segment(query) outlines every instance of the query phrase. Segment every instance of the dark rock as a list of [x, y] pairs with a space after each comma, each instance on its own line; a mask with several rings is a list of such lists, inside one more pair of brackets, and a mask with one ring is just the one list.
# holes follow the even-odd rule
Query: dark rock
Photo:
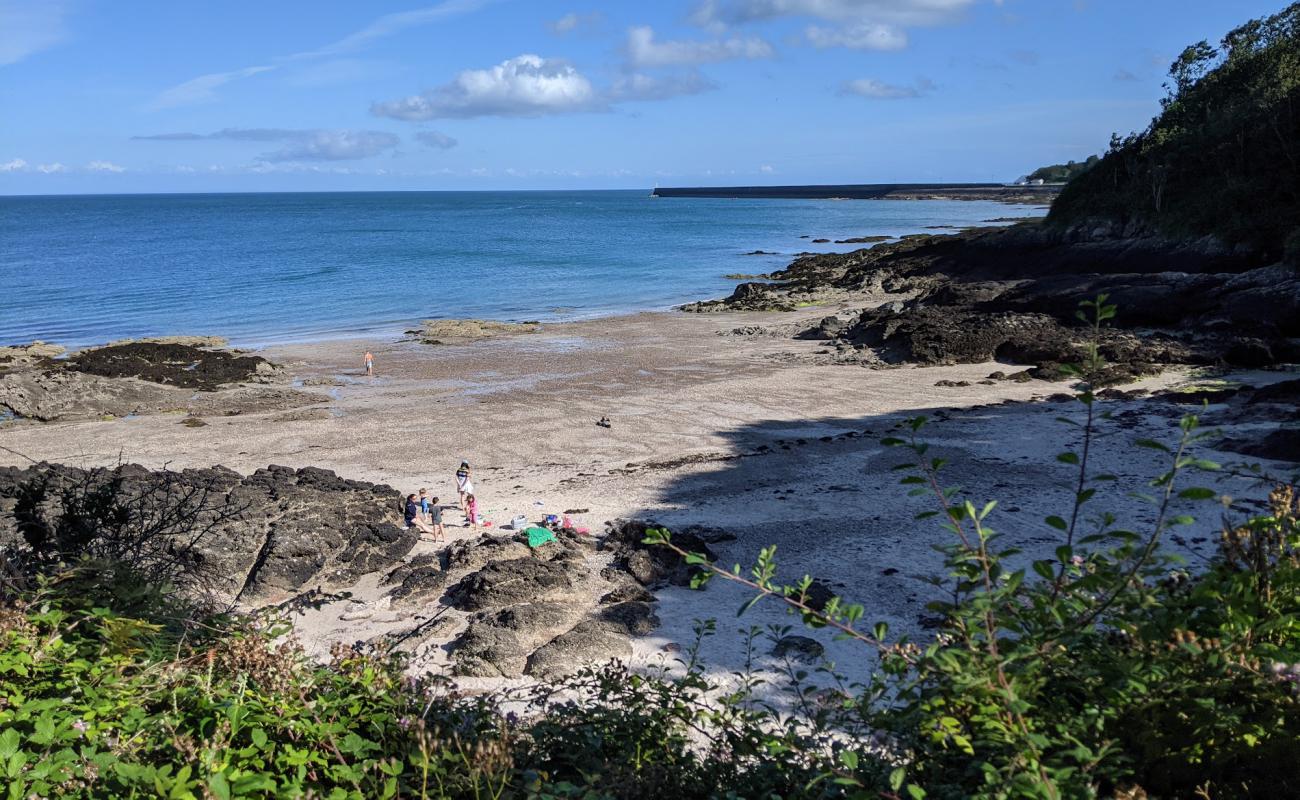
[[632, 656], [632, 647], [626, 633], [601, 620], [586, 620], [542, 646], [528, 657], [524, 674], [544, 679], [553, 679], [569, 674], [586, 665], [603, 663], [613, 660], [627, 661]]
[[655, 596], [639, 584], [632, 582], [627, 582], [608, 592], [600, 598], [600, 604], [610, 604], [634, 601], [650, 603], [656, 601]]
[[806, 597], [805, 602], [808, 606], [817, 611], [824, 611], [827, 606], [836, 594], [828, 585], [820, 581], [814, 580], [810, 585], [806, 593]]
[[542, 602], [521, 604], [475, 615], [466, 631], [452, 643], [456, 674], [486, 677], [518, 677], [523, 675], [529, 658], [535, 650], [571, 628], [582, 612], [567, 604]]
[[1241, 438], [1225, 439], [1218, 445], [1219, 449], [1230, 451], [1258, 458], [1300, 463], [1300, 429], [1290, 428], [1283, 428], [1271, 432], [1261, 437], [1246, 439]]
[[71, 370], [109, 378], [132, 377], [147, 381], [203, 391], [214, 391], [223, 385], [244, 382], [267, 376], [275, 371], [275, 366], [260, 356], [239, 355], [223, 350], [210, 350], [183, 344], [146, 342], [133, 342], [83, 350], [66, 359], [65, 368]]
[[[603, 548], [613, 550], [616, 566], [626, 571], [645, 587], [668, 583], [679, 585], [689, 585], [697, 568], [687, 565], [682, 557], [666, 547], [644, 544], [645, 530], [654, 524], [638, 521], [616, 520], [608, 523]], [[711, 561], [717, 557], [700, 536], [683, 531], [672, 534], [672, 540], [675, 545], [689, 552], [702, 554]]]
[[221, 599], [253, 603], [271, 601], [317, 587], [329, 590], [347, 588], [363, 575], [388, 567], [402, 559], [418, 541], [417, 534], [399, 526], [395, 506], [398, 494], [392, 487], [342, 479], [326, 469], [269, 467], [246, 477], [223, 467], [175, 472], [150, 470], [137, 465], [124, 465], [112, 470], [87, 470], [59, 465], [42, 464], [24, 469], [0, 470], [0, 547], [18, 542], [14, 501], [22, 487], [43, 486], [51, 514], [57, 513], [57, 497], [72, 487], [113, 487], [122, 506], [149, 510], [150, 520], [176, 518], [174, 529], [177, 547], [196, 537], [194, 551], [203, 563], [204, 590]]
[[778, 639], [771, 652], [774, 657], [807, 663], [817, 663], [822, 657], [824, 653], [824, 646], [815, 640], [808, 637], [795, 635], [788, 635]]
[[565, 567], [556, 563], [528, 557], [496, 562], [487, 563], [482, 569], [467, 576], [447, 591], [447, 598], [453, 606], [461, 610], [477, 610], [521, 603], [563, 599], [573, 590], [573, 583]]
[[1251, 404], [1262, 403], [1269, 403], [1289, 405], [1300, 405], [1300, 379], [1294, 379], [1274, 383], [1254, 390], [1247, 402]]

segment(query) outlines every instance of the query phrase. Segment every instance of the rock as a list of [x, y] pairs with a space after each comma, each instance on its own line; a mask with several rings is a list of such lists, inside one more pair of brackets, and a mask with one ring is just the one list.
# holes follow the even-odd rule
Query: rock
[[1246, 439], [1239, 438], [1225, 439], [1218, 445], [1219, 449], [1230, 451], [1258, 458], [1300, 463], [1300, 429], [1292, 428], [1283, 428], [1272, 431], [1261, 437]]
[[611, 604], [632, 601], [651, 603], [656, 601], [655, 595], [637, 583], [629, 582], [620, 585], [602, 596], [599, 601], [602, 604]]
[[134, 379], [110, 379], [59, 368], [50, 370], [26, 370], [0, 374], [0, 408], [7, 409], [17, 417], [47, 422], [68, 419], [97, 419], [107, 416], [118, 417], [185, 408], [192, 392]]
[[514, 559], [531, 556], [531, 551], [526, 544], [509, 537], [484, 534], [473, 540], [461, 540], [451, 543], [446, 550], [447, 571], [452, 572], [462, 572], [480, 570], [490, 562]]
[[398, 494], [392, 487], [342, 479], [326, 469], [270, 467], [245, 476], [222, 467], [175, 472], [150, 470], [136, 465], [123, 465], [115, 469], [89, 471], [61, 465], [43, 464], [22, 469], [0, 468], [0, 547], [20, 542], [14, 504], [23, 491], [44, 491], [43, 514], [56, 522], [63, 491], [114, 487], [120, 506], [149, 514], [138, 523], [153, 525], [182, 548], [195, 538], [193, 552], [201, 566], [202, 579], [189, 589], [248, 606], [277, 601], [310, 588], [338, 590], [350, 587], [363, 575], [383, 569], [403, 558], [417, 542], [417, 533], [398, 527], [395, 506]]
[[200, 418], [194, 417], [185, 417], [179, 424], [192, 428], [204, 427], [208, 424]]
[[890, 240], [893, 237], [881, 235], [874, 235], [872, 236], [852, 237], [834, 241], [838, 244], [863, 243], [876, 243]]
[[1289, 405], [1300, 405], [1300, 379], [1294, 379], [1274, 383], [1254, 390], [1247, 402], [1251, 404], [1264, 403], [1271, 403]]
[[453, 644], [452, 654], [457, 674], [485, 677], [519, 677], [523, 675], [530, 656], [540, 647], [571, 628], [581, 612], [561, 603], [528, 603], [476, 615], [472, 618], [468, 629]]
[[529, 657], [525, 670], [526, 674], [545, 679], [559, 677], [571, 673], [584, 666], [617, 659], [627, 661], [633, 652], [628, 637], [643, 635], [658, 627], [659, 621], [647, 603], [625, 602], [606, 608], [540, 648]]
[[808, 637], [795, 635], [787, 635], [779, 639], [775, 644], [771, 652], [774, 657], [807, 663], [818, 663], [824, 654], [824, 646], [815, 640]]
[[541, 330], [540, 322], [531, 321], [516, 323], [474, 319], [438, 319], [421, 321], [422, 328], [411, 332], [427, 343], [441, 343], [444, 339], [463, 340], [473, 340], [505, 335], [535, 333]]
[[[617, 520], [607, 523], [606, 537], [601, 547], [614, 550], [615, 565], [630, 574], [645, 587], [667, 583], [688, 586], [696, 569], [687, 565], [682, 557], [665, 547], [643, 544], [646, 529], [655, 525], [640, 521]], [[702, 554], [711, 561], [716, 559], [716, 555], [699, 536], [684, 531], [673, 533], [672, 542], [686, 551]]]
[[66, 349], [61, 346], [37, 340], [25, 345], [5, 346], [0, 346], [0, 370], [11, 365], [26, 364], [56, 358], [65, 353]]
[[827, 606], [836, 594], [829, 586], [820, 581], [814, 580], [810, 585], [806, 593], [806, 604], [813, 609], [817, 611], [824, 611]]
[[573, 583], [565, 566], [531, 557], [524, 557], [503, 561], [490, 562], [480, 570], [467, 576], [448, 590], [447, 595], [451, 605], [461, 610], [478, 610], [521, 603], [562, 599], [572, 591]]
[[390, 595], [392, 602], [402, 606], [425, 607], [435, 602], [444, 594], [448, 581], [448, 574], [435, 564], [407, 567], [400, 579], [400, 583]]
[[811, 240], [813, 244], [814, 243], [829, 243], [831, 240], [827, 238], [816, 238]]
[[245, 382], [274, 372], [274, 366], [259, 356], [238, 355], [222, 350], [208, 350], [188, 344], [141, 341], [82, 350], [66, 359], [65, 368], [73, 371], [110, 378], [138, 378], [146, 381], [202, 391], [214, 391], [224, 385]]

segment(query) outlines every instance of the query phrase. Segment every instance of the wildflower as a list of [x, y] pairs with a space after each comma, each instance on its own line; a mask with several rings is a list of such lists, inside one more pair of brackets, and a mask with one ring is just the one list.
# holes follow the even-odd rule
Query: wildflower
[[1072, 555], [1071, 562], [1075, 567], [1082, 567], [1084, 563], [1085, 559], [1080, 555]]
[[81, 719], [78, 719], [72, 723], [71, 727], [80, 733], [85, 734], [89, 727], [88, 723]]

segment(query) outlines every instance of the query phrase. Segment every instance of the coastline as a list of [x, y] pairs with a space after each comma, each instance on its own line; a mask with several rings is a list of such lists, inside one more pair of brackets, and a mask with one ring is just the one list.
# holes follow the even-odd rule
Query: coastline
[[[747, 563], [761, 547], [776, 544], [784, 576], [813, 575], [903, 632], [924, 636], [925, 604], [932, 590], [915, 578], [934, 566], [942, 529], [911, 520], [921, 506], [909, 500], [890, 469], [900, 456], [879, 443], [903, 417], [930, 414], [935, 447], [953, 462], [951, 478], [979, 497], [998, 498], [1007, 510], [998, 528], [1030, 552], [1049, 546], [1040, 522], [1068, 498], [1068, 469], [1052, 460], [1073, 433], [1055, 420], [1078, 405], [1049, 398], [1067, 387], [1042, 381], [981, 383], [992, 371], [1009, 369], [998, 363], [880, 369], [835, 365], [824, 341], [791, 339], [779, 332], [814, 322], [833, 308], [806, 308], [791, 312], [655, 312], [544, 326], [543, 331], [440, 346], [377, 340], [339, 340], [265, 348], [259, 354], [283, 365], [289, 386], [318, 394], [319, 402], [297, 408], [205, 417], [203, 427], [188, 427], [177, 414], [0, 427], [0, 466], [24, 463], [12, 453], [77, 466], [108, 466], [122, 461], [175, 469], [222, 465], [247, 475], [270, 464], [327, 468], [346, 478], [387, 484], [404, 493], [423, 487], [455, 503], [451, 472], [463, 458], [476, 466], [484, 511], [497, 528], [514, 515], [586, 509], [576, 521], [598, 533], [607, 519], [653, 519], [674, 528], [697, 525], [719, 528], [737, 538], [716, 547], [724, 563]], [[674, 649], [690, 643], [696, 617], [723, 619], [723, 630], [707, 644], [703, 655], [720, 673], [742, 667], [741, 638], [728, 633], [726, 621], [743, 599], [733, 586], [712, 586], [703, 594], [675, 586], [657, 591], [662, 628], [633, 640], [635, 668], [671, 665]], [[344, 604], [334, 603], [297, 619], [298, 636], [312, 653], [324, 657], [331, 642], [360, 640], [414, 624], [413, 618], [387, 611], [349, 620]], [[1124, 437], [1167, 437], [1182, 407], [1139, 400], [1116, 400]], [[1124, 489], [1135, 489], [1159, 467], [1158, 454], [1118, 446], [1098, 464], [1124, 476]], [[829, 657], [855, 678], [868, 666], [853, 646], [818, 635]], [[1197, 380], [1186, 370], [1173, 370], [1125, 388], [1161, 390]], [[744, 624], [788, 625], [784, 611], [762, 603]], [[419, 669], [448, 665], [444, 638], [420, 651]], [[382, 594], [373, 575], [350, 589], [377, 607]], [[376, 356], [376, 377], [361, 376], [360, 355], [369, 346]], [[1237, 373], [1234, 379], [1266, 383], [1284, 376]], [[1213, 525], [1201, 524], [1186, 536], [1210, 542]], [[466, 687], [495, 688], [501, 680], [457, 679]], [[450, 511], [452, 541], [471, 537]], [[1140, 508], [1117, 492], [1114, 506], [1141, 516]], [[411, 557], [436, 550], [421, 542]], [[609, 430], [594, 424], [604, 415], [613, 421]]]

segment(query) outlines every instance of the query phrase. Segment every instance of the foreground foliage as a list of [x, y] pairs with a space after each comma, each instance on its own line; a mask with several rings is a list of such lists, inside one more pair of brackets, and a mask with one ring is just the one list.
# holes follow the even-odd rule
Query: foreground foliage
[[1251, 21], [1229, 32], [1217, 47], [1203, 41], [1187, 48], [1172, 65], [1162, 111], [1144, 131], [1113, 139], [1110, 150], [1097, 165], [1073, 178], [1053, 205], [1048, 221], [1064, 225], [1096, 218], [1139, 223], [1142, 227], [1175, 236], [1217, 235], [1231, 244], [1242, 244], [1275, 257], [1286, 253], [1295, 264], [1300, 257], [1300, 74], [1300, 2], [1272, 16]]

